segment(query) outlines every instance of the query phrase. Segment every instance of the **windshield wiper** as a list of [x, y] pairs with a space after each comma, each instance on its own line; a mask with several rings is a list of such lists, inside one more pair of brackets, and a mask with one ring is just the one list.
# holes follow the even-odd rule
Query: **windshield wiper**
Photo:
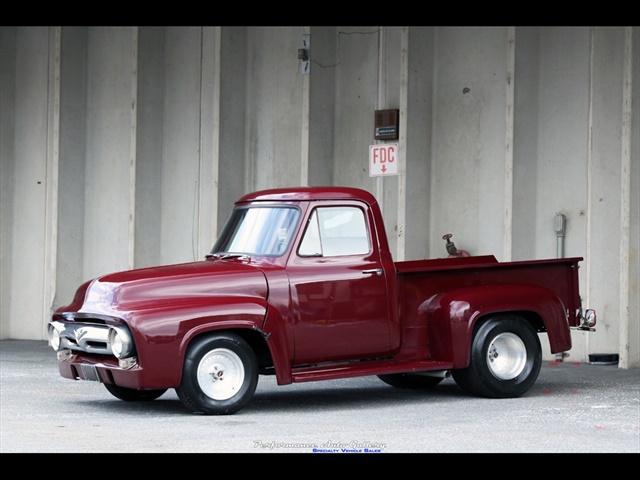
[[212, 253], [206, 255], [205, 258], [214, 258], [218, 260], [224, 260], [237, 258], [243, 260], [250, 261], [251, 259], [250, 255], [239, 253]]

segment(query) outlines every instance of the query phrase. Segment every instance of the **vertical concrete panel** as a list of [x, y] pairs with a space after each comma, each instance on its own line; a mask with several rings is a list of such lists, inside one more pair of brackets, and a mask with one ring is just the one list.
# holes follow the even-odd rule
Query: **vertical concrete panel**
[[219, 232], [227, 219], [233, 203], [245, 193], [245, 165], [246, 155], [245, 140], [247, 136], [246, 106], [248, 97], [247, 90], [247, 41], [248, 29], [244, 27], [223, 27], [221, 33], [221, 68], [222, 74], [220, 90], [219, 159], [219, 187], [218, 202], [219, 206], [217, 220]]
[[16, 27], [4, 27], [0, 28], [0, 339], [8, 338], [10, 334], [11, 316], [12, 281], [13, 209], [13, 195], [15, 144], [15, 127], [14, 123], [15, 115], [16, 43]]
[[12, 321], [9, 330], [9, 338], [40, 339], [42, 335], [43, 275], [45, 252], [45, 199], [48, 115], [48, 74], [49, 32], [47, 27], [37, 28], [20, 28], [16, 29], [15, 84], [15, 109], [13, 195], [11, 263], [11, 307], [8, 312]]
[[130, 164], [131, 118], [132, 100], [131, 96], [132, 68], [132, 32], [130, 27], [93, 27], [89, 29], [88, 42], [87, 99], [87, 135], [85, 208], [84, 277], [89, 278], [112, 271], [127, 269], [129, 265], [129, 222], [131, 198], [129, 194], [131, 169]]
[[[620, 247], [621, 253], [619, 261], [620, 267], [620, 287], [619, 291], [620, 319], [619, 337], [620, 365], [624, 368], [639, 365], [640, 353], [633, 349], [640, 341], [638, 322], [633, 320], [638, 319], [638, 269], [640, 262], [638, 256], [639, 244], [637, 235], [638, 229], [634, 224], [638, 218], [638, 195], [632, 193], [632, 188], [638, 181], [630, 175], [638, 173], [638, 164], [640, 164], [640, 155], [632, 156], [640, 134], [640, 127], [633, 128], [633, 116], [634, 68], [638, 72], [637, 62], [633, 60], [638, 58], [638, 44], [634, 44], [634, 36], [632, 27], [625, 27], [623, 31], [624, 39], [623, 67], [621, 157], [621, 206]], [[636, 104], [636, 112], [639, 110]]]
[[161, 246], [162, 240], [161, 227], [163, 154], [163, 117], [164, 83], [165, 79], [164, 58], [165, 32], [163, 27], [140, 27], [139, 32], [137, 130], [136, 180], [135, 245], [135, 267], [158, 265], [161, 261]]
[[550, 27], [541, 30], [541, 67], [539, 85], [539, 121], [537, 179], [538, 191], [536, 219], [536, 258], [557, 257], [557, 241], [554, 229], [554, 219], [557, 212], [567, 215], [567, 230], [565, 238], [565, 256], [578, 256], [584, 254], [587, 205], [587, 174], [589, 107], [590, 101], [589, 82], [584, 80], [590, 78], [590, 47], [589, 28], [574, 28]]
[[195, 260], [200, 255], [196, 252], [197, 232], [197, 196], [199, 172], [200, 126], [200, 110], [201, 88], [200, 82], [202, 29], [198, 27], [167, 27], [165, 35], [165, 64], [163, 158], [162, 175], [161, 264]]
[[441, 257], [445, 252], [443, 244], [441, 245], [437, 232], [431, 233], [429, 229], [430, 219], [429, 214], [430, 210], [431, 134], [432, 125], [431, 120], [433, 104], [433, 65], [434, 27], [409, 27], [409, 68], [407, 114], [406, 175], [406, 218], [405, 235], [406, 239], [405, 252], [406, 259], [419, 259], [429, 257], [430, 246], [433, 242]]
[[378, 27], [338, 27], [337, 32], [337, 55], [339, 62], [336, 68], [336, 99], [334, 125], [334, 168], [333, 172], [334, 184], [358, 187], [375, 193], [375, 180], [369, 177], [369, 147], [373, 142], [374, 118], [378, 94], [379, 38], [380, 32]]
[[[558, 254], [558, 242], [553, 221], [558, 213], [565, 215], [567, 220], [564, 241], [564, 256], [588, 256], [587, 241], [589, 155], [589, 132], [591, 96], [590, 89], [590, 80], [591, 45], [589, 28], [577, 28], [549, 27], [540, 29], [540, 59], [538, 109], [538, 119], [536, 181], [537, 188], [535, 226], [535, 258], [555, 258]], [[576, 360], [586, 360], [585, 343], [593, 337], [575, 331], [572, 335], [574, 346], [570, 354]], [[587, 271], [588, 265], [583, 263], [580, 270], [581, 295], [585, 298], [588, 285]]]
[[[401, 86], [401, 78], [409, 74], [401, 69], [407, 67], [402, 62], [402, 27], [381, 27], [381, 39], [379, 51], [378, 72], [377, 101], [371, 107], [371, 115], [368, 122], [363, 122], [361, 128], [369, 133], [369, 145], [376, 143], [374, 138], [375, 134], [374, 121], [375, 111], [401, 107], [401, 95], [407, 95], [406, 85]], [[404, 259], [404, 234], [405, 227], [404, 216], [399, 215], [399, 205], [404, 205], [406, 198], [399, 199], [399, 190], [405, 188], [406, 170], [406, 162], [401, 152], [397, 156], [398, 166], [398, 175], [382, 177], [377, 180], [375, 193], [381, 205], [390, 248], [396, 259]], [[399, 116], [406, 115], [406, 108]], [[368, 166], [368, 148], [367, 150], [367, 168]], [[403, 143], [401, 138], [398, 143]], [[407, 145], [402, 144], [402, 149]], [[390, 141], [384, 143], [396, 143]]]
[[589, 349], [593, 352], [608, 352], [606, 345], [614, 345], [619, 336], [620, 311], [619, 304], [620, 275], [614, 273], [623, 253], [620, 248], [621, 220], [620, 213], [622, 172], [620, 166], [622, 143], [623, 61], [624, 49], [615, 47], [624, 45], [624, 28], [594, 28], [592, 32], [593, 38], [593, 53], [590, 172], [590, 209], [588, 213], [590, 221], [589, 235], [590, 253], [588, 260], [592, 288], [586, 293], [590, 305], [598, 309], [598, 335], [589, 335]]
[[221, 72], [220, 51], [221, 27], [203, 27], [201, 79], [202, 88], [201, 103], [201, 138], [199, 184], [198, 199], [198, 241], [196, 250], [197, 258], [203, 258], [211, 249], [217, 237], [218, 225], [217, 219], [218, 201], [219, 167], [220, 83]]
[[258, 189], [291, 185], [300, 184], [301, 128], [303, 111], [302, 76], [298, 74], [297, 50], [301, 47], [304, 29], [300, 27], [259, 27], [250, 29], [248, 91], [249, 99], [248, 136], [248, 189]]
[[311, 27], [310, 34], [311, 47], [310, 86], [309, 155], [308, 178], [309, 185], [331, 185], [333, 181], [334, 157], [334, 122], [336, 90], [335, 78], [339, 60], [337, 49], [337, 27], [319, 27]]
[[60, 110], [59, 166], [58, 179], [58, 228], [56, 283], [56, 295], [53, 308], [70, 303], [78, 286], [86, 280], [83, 270], [83, 259], [85, 200], [86, 119], [87, 42], [88, 36], [86, 27], [64, 27], [61, 32]]
[[536, 258], [536, 238], [535, 231], [537, 227], [536, 214], [537, 197], [538, 193], [537, 176], [539, 119], [538, 120], [540, 64], [540, 27], [517, 27], [516, 32], [516, 68], [514, 78], [515, 87], [514, 112], [514, 128], [513, 179], [512, 260], [523, 260]]
[[[474, 27], [470, 28], [437, 28], [437, 37], [434, 121], [432, 173], [432, 234], [452, 233], [454, 242], [458, 248], [468, 250], [473, 254], [494, 254], [499, 258], [503, 251], [503, 223], [505, 111], [507, 72], [506, 60], [507, 28]], [[432, 245], [432, 256], [442, 256], [442, 245]]]
[[628, 368], [640, 368], [640, 362], [640, 59], [640, 27], [633, 27], [631, 38], [631, 49], [630, 53], [631, 71], [631, 115], [629, 130], [631, 136], [630, 143], [630, 193], [629, 276], [630, 281], [628, 294], [629, 302], [629, 330], [628, 335], [629, 343], [627, 347], [628, 363]]

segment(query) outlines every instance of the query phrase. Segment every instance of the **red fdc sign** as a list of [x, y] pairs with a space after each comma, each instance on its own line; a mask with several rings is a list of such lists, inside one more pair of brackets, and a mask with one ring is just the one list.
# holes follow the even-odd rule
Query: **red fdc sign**
[[375, 176], [398, 175], [398, 160], [397, 156], [398, 152], [398, 143], [394, 144], [383, 144], [371, 145], [369, 148], [369, 176]]

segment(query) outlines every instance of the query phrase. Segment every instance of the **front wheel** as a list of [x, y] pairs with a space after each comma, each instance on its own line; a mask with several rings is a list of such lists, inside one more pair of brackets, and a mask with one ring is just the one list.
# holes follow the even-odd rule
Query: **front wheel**
[[114, 384], [103, 384], [112, 395], [121, 400], [135, 402], [152, 401], [163, 395], [167, 389], [147, 390], [137, 390], [119, 386]]
[[194, 413], [215, 414], [232, 414], [244, 407], [251, 399], [256, 389], [258, 378], [258, 368], [255, 354], [245, 340], [237, 335], [229, 333], [220, 333], [195, 340], [188, 350], [185, 359], [181, 384], [176, 391], [183, 404]]
[[521, 396], [529, 390], [535, 382], [539, 374], [542, 358], [540, 342], [536, 332], [526, 320], [517, 316], [505, 316], [491, 318], [479, 327], [472, 341], [470, 363], [467, 368], [452, 371], [452, 375], [457, 384], [466, 391], [475, 395], [492, 398], [513, 398]]

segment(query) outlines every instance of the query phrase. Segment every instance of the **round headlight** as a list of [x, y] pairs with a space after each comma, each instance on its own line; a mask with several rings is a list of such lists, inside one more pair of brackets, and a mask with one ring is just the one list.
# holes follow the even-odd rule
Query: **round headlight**
[[49, 343], [52, 348], [56, 351], [60, 350], [61, 341], [60, 332], [54, 325], [50, 324], [48, 326], [48, 331]]
[[133, 342], [129, 331], [125, 327], [119, 326], [110, 327], [109, 334], [109, 340], [112, 353], [119, 359], [126, 358], [133, 353]]

